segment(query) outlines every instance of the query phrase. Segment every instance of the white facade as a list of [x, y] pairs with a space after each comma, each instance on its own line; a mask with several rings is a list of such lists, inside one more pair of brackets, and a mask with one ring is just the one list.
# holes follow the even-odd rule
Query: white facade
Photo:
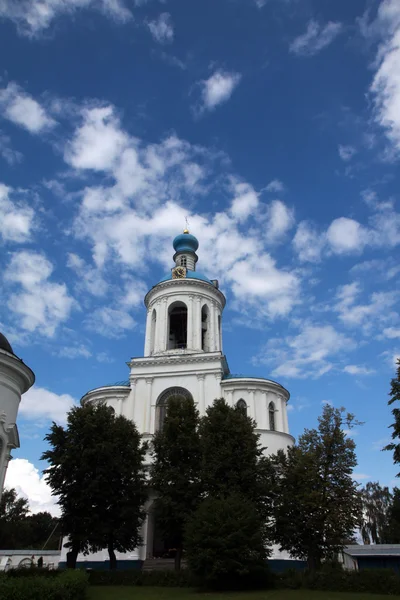
[[33, 385], [35, 378], [34, 374], [31, 369], [24, 364], [23, 361], [14, 354], [10, 345], [4, 336], [0, 333], [0, 499], [1, 499], [6, 473], [12, 450], [19, 447], [19, 437], [16, 423], [19, 406], [21, 399], [21, 395]]
[[[293, 444], [294, 440], [289, 431], [286, 405], [289, 399], [289, 392], [276, 382], [262, 378], [231, 375], [223, 351], [222, 328], [222, 317], [225, 304], [225, 297], [218, 288], [218, 282], [210, 280], [196, 271], [198, 241], [186, 231], [174, 240], [175, 256], [175, 266], [169, 274], [149, 291], [144, 299], [147, 312], [144, 357], [131, 359], [128, 364], [130, 371], [128, 382], [117, 385], [98, 388], [89, 392], [82, 398], [81, 402], [104, 402], [113, 407], [116, 413], [134, 421], [145, 439], [151, 439], [165, 413], [163, 409], [170, 393], [192, 396], [201, 416], [215, 399], [223, 397], [230, 406], [236, 406], [239, 401], [256, 423], [261, 443], [270, 455]], [[153, 521], [149, 517], [143, 528], [144, 546], [139, 549], [136, 558], [144, 559], [153, 556]], [[151, 516], [151, 498], [148, 507]]]

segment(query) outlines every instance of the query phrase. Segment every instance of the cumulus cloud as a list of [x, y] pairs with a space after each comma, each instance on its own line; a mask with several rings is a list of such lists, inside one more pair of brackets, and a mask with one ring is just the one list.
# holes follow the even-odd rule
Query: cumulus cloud
[[361, 285], [357, 282], [339, 286], [336, 296], [336, 303], [334, 309], [338, 314], [341, 321], [348, 326], [359, 327], [363, 327], [365, 332], [369, 332], [371, 329], [393, 321], [397, 316], [393, 309], [398, 299], [398, 294], [395, 292], [375, 292], [370, 295], [369, 301], [363, 302], [359, 299], [362, 292]]
[[388, 338], [391, 339], [395, 339], [400, 338], [400, 328], [390, 327], [383, 329], [383, 335]]
[[9, 19], [16, 24], [20, 34], [32, 37], [39, 35], [42, 31], [50, 27], [53, 21], [60, 16], [71, 14], [80, 9], [90, 9], [99, 11], [113, 19], [121, 22], [125, 22], [132, 18], [132, 15], [126, 6], [123, 0], [67, 0], [18, 0], [0, 0], [0, 17]]
[[325, 243], [324, 237], [319, 233], [314, 225], [306, 220], [299, 223], [293, 240], [293, 246], [298, 257], [301, 262], [312, 262], [316, 263], [321, 260], [321, 256]]
[[52, 283], [49, 279], [53, 271], [53, 264], [43, 255], [38, 253], [26, 251], [21, 251], [13, 254], [5, 273], [4, 278], [7, 283], [11, 285], [11, 290], [18, 286], [19, 290], [11, 293], [8, 303], [9, 309], [20, 317], [20, 326], [24, 329], [31, 332], [38, 330], [41, 335], [53, 337], [59, 324], [67, 320], [74, 304], [73, 300], [69, 295], [65, 284]]
[[239, 221], [245, 221], [250, 215], [255, 213], [259, 203], [258, 196], [253, 187], [246, 183], [236, 183], [233, 184], [234, 198], [231, 205], [231, 212], [234, 218], [235, 218]]
[[41, 476], [39, 471], [28, 459], [17, 458], [10, 461], [7, 471], [5, 482], [5, 488], [13, 488], [16, 490], [18, 497], [27, 499], [29, 503], [30, 512], [35, 513], [47, 511], [59, 518], [60, 514], [59, 506], [56, 504], [57, 498], [51, 495], [51, 489], [44, 476]]
[[326, 232], [326, 237], [332, 251], [337, 254], [340, 254], [356, 252], [361, 252], [368, 241], [368, 233], [366, 229], [356, 221], [352, 219], [341, 217], [333, 221]]
[[283, 182], [278, 179], [274, 179], [266, 186], [265, 190], [268, 192], [273, 192], [271, 193], [278, 192], [283, 192], [285, 191], [285, 187], [283, 183]]
[[106, 337], [113, 338], [119, 338], [128, 330], [132, 330], [136, 325], [136, 323], [126, 310], [120, 310], [109, 307], [102, 307], [94, 310], [89, 316], [86, 324], [88, 329]]
[[16, 198], [17, 193], [9, 187], [0, 182], [0, 235], [4, 242], [16, 242], [20, 243], [28, 241], [31, 237], [32, 231], [35, 225], [35, 216], [34, 211], [24, 200]]
[[336, 355], [353, 348], [355, 344], [350, 338], [339, 332], [331, 325], [325, 325], [305, 324], [297, 335], [271, 339], [261, 351], [261, 358], [255, 360], [273, 366], [272, 375], [277, 377], [281, 376], [291, 378], [318, 378], [327, 373], [334, 367], [332, 358]]
[[344, 372], [349, 374], [352, 375], [370, 375], [375, 373], [375, 371], [364, 366], [352, 365], [346, 365], [343, 370]]
[[294, 225], [295, 221], [293, 209], [288, 208], [281, 200], [274, 200], [269, 205], [267, 210], [266, 225], [266, 239], [268, 243], [274, 243], [281, 240]]
[[221, 104], [227, 102], [230, 98], [233, 92], [238, 85], [241, 79], [241, 75], [239, 73], [229, 72], [218, 70], [209, 79], [202, 81], [202, 109], [211, 111]]
[[158, 43], [162, 44], [171, 43], [174, 37], [174, 30], [170, 13], [163, 13], [159, 15], [158, 19], [149, 22], [148, 25], [150, 31], [153, 37]]
[[338, 35], [342, 32], [343, 28], [342, 24], [338, 22], [328, 22], [324, 27], [314, 20], [311, 20], [308, 24], [306, 32], [294, 39], [290, 46], [290, 52], [291, 52], [297, 55], [308, 56], [313, 56], [325, 48], [333, 42]]
[[59, 395], [44, 388], [35, 386], [27, 391], [22, 397], [19, 413], [24, 419], [41, 423], [50, 421], [54, 421], [60, 424], [65, 425], [67, 413], [74, 405], [76, 401], [68, 394], [63, 394]]
[[14, 82], [10, 82], [6, 88], [0, 89], [0, 110], [3, 117], [33, 134], [38, 134], [54, 127], [56, 123], [53, 119], [39, 103]]

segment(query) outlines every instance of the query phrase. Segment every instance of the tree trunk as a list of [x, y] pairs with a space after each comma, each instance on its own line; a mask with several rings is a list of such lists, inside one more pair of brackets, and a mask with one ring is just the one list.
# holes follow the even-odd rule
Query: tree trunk
[[113, 542], [111, 539], [108, 544], [108, 549], [110, 566], [110, 570], [116, 570], [117, 568], [117, 563], [116, 556], [114, 551]]
[[175, 557], [175, 571], [179, 572], [181, 569], [182, 551], [182, 547], [178, 545]]
[[77, 558], [79, 553], [79, 545], [75, 543], [72, 543], [72, 545], [71, 549], [67, 554], [67, 568], [70, 569], [75, 569], [76, 567]]
[[311, 552], [308, 554], [307, 563], [308, 569], [311, 575], [312, 574], [313, 575], [320, 568], [321, 562], [319, 557]]

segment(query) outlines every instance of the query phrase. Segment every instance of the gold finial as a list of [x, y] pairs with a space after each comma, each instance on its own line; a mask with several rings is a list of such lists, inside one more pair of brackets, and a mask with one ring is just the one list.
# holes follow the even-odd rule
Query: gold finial
[[183, 232], [185, 234], [189, 234], [189, 228], [188, 228], [189, 226], [188, 217], [185, 217], [186, 225], [186, 227]]

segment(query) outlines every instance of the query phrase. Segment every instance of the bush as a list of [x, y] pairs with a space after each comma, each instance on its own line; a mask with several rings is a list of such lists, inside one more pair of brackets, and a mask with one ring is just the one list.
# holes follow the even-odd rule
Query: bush
[[117, 571], [110, 571], [94, 570], [89, 572], [89, 582], [91, 585], [108, 586], [138, 586], [183, 587], [195, 587], [199, 584], [188, 570], [182, 569], [179, 573], [172, 570], [165, 570], [143, 571], [135, 569], [129, 570]]
[[88, 583], [88, 577], [86, 573], [82, 571], [69, 571], [61, 573], [58, 577], [48, 577], [37, 574], [29, 576], [11, 576], [8, 574], [0, 574], [0, 596], [1, 600], [84, 600], [86, 596], [86, 591]]

